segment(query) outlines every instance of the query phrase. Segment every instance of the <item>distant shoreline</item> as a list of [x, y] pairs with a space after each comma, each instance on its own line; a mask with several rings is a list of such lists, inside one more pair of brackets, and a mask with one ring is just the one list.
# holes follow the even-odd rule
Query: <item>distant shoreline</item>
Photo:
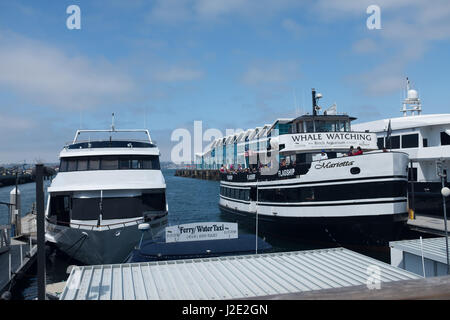
[[[0, 187], [10, 186], [15, 185], [16, 181], [16, 176], [14, 175], [3, 175], [5, 176], [0, 176]], [[28, 183], [36, 181], [35, 180], [33, 176], [29, 174], [25, 175], [19, 175], [18, 178], [18, 184], [23, 184]]]

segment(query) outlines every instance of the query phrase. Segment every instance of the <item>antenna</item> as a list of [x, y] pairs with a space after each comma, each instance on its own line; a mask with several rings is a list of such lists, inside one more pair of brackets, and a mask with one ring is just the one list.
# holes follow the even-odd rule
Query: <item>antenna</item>
[[144, 110], [144, 128], [147, 129], [147, 107], [145, 107]]
[[297, 100], [295, 92], [295, 89], [293, 89], [294, 101], [295, 108], [295, 112], [296, 116], [299, 116], [298, 111]]
[[114, 131], [115, 131], [115, 115], [113, 111], [112, 115], [112, 119], [111, 130]]
[[411, 84], [409, 79], [407, 76], [406, 81], [406, 96], [403, 101], [402, 106], [401, 112], [403, 113], [403, 116], [407, 116], [409, 111], [413, 116], [417, 111], [417, 115], [421, 115], [422, 108], [421, 107], [421, 102], [419, 98], [417, 90], [411, 89]]

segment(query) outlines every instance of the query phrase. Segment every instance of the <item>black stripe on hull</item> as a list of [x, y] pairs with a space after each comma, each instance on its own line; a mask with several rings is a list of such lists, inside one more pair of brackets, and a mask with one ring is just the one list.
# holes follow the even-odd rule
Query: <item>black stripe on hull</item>
[[[306, 181], [285, 183], [281, 184], [282, 183], [276, 183], [272, 184], [270, 183], [264, 184], [264, 182], [273, 182], [273, 180], [262, 180], [243, 182], [237, 182], [222, 180], [221, 183], [225, 186], [248, 187], [253, 186], [257, 183], [259, 187], [279, 187], [297, 185], [309, 185], [329, 183], [343, 182], [356, 181], [373, 180], [388, 179], [398, 179], [407, 181], [408, 176], [398, 175], [392, 175], [390, 176], [379, 176], [365, 177], [353, 178], [341, 179], [312, 181]], [[247, 183], [254, 183], [250, 185]]]
[[[332, 240], [339, 245], [374, 245], [387, 246], [389, 241], [398, 240], [401, 233], [406, 224], [408, 216], [406, 212], [399, 214], [391, 214], [372, 216], [330, 217], [284, 217], [276, 216], [258, 215], [258, 229], [263, 233], [290, 235], [307, 240], [328, 241]], [[218, 205], [225, 218], [232, 220], [237, 220], [250, 228], [255, 228], [255, 214]]]

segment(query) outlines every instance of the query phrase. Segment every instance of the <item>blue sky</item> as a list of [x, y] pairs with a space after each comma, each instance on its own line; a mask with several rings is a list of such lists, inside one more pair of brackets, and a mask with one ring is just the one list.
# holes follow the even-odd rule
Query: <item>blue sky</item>
[[[447, 113], [449, 109], [450, 5], [449, 1], [389, 0], [317, 0], [162, 0], [146, 1], [142, 0], [36, 1], [0, 1], [0, 141], [3, 146], [0, 152], [0, 163], [23, 161], [56, 161], [62, 145], [71, 140], [77, 128], [108, 128], [112, 111], [117, 114], [117, 128], [148, 127], [161, 148], [163, 160], [169, 160], [171, 148], [177, 143], [170, 141], [170, 134], [177, 128], [193, 129], [193, 120], [202, 120], [204, 129], [250, 128], [272, 122], [279, 117], [292, 117], [296, 115], [295, 98], [299, 109], [310, 112], [311, 102], [310, 91], [313, 86], [325, 96], [320, 102], [325, 108], [336, 102], [339, 112], [347, 112], [362, 121], [399, 116], [406, 75], [410, 78], [423, 103], [424, 113]], [[81, 30], [69, 30], [66, 26], [66, 8], [74, 3], [81, 8]], [[366, 8], [373, 3], [381, 8], [381, 30], [368, 30]]]

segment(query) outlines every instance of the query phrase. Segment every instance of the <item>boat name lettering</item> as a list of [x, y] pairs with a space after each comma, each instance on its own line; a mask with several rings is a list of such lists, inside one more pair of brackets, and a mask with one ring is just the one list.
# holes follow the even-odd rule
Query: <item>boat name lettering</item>
[[219, 231], [223, 231], [225, 230], [225, 226], [223, 224], [221, 225], [215, 225], [215, 224], [210, 226], [202, 225], [197, 225], [196, 227], [192, 227], [188, 228], [181, 226], [179, 226], [179, 229], [180, 233], [189, 233], [193, 234], [196, 232], [204, 232]]
[[292, 135], [291, 137], [294, 143], [309, 141], [314, 141], [335, 140], [354, 140], [371, 141], [373, 136], [369, 133], [324, 133], [326, 134], [320, 133], [310, 133], [308, 134], [302, 134]]
[[331, 162], [321, 162], [315, 165], [315, 168], [318, 169], [323, 169], [340, 167], [349, 166], [353, 165], [354, 161], [342, 161], [344, 162], [339, 162], [335, 163]]
[[223, 239], [229, 239], [238, 237], [238, 229], [236, 223], [222, 223], [207, 222], [203, 223], [194, 223], [178, 225], [174, 226], [166, 227], [166, 242], [194, 241], [204, 240]]
[[279, 170], [278, 172], [278, 176], [280, 177], [291, 176], [295, 174], [295, 169], [293, 168], [289, 169]]

